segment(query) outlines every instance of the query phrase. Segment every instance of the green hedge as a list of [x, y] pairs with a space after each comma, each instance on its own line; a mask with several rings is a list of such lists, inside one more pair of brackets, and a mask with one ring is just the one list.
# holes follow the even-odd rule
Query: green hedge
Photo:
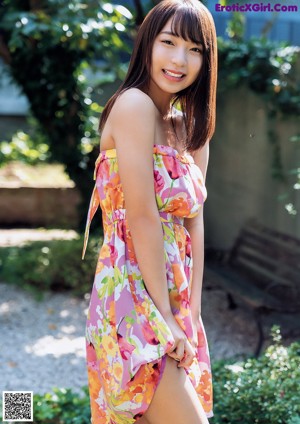
[[25, 245], [21, 246], [0, 248], [0, 277], [3, 281], [19, 285], [24, 289], [31, 292], [38, 299], [42, 299], [44, 290], [61, 291], [72, 291], [72, 295], [81, 296], [90, 291], [92, 286], [98, 254], [103, 241], [103, 236], [96, 237], [91, 235], [89, 241], [84, 260], [81, 259], [83, 243], [83, 236], [70, 240], [37, 241], [24, 244]]
[[34, 165], [42, 162], [49, 161], [49, 147], [44, 140], [35, 138], [33, 138], [28, 134], [21, 131], [17, 131], [12, 137], [10, 141], [0, 141], [0, 167], [9, 162], [14, 161], [19, 161], [24, 162], [28, 164]]
[[[280, 342], [279, 330], [275, 328], [273, 337], [274, 343], [257, 359], [248, 359], [239, 363], [221, 361], [213, 363], [214, 395], [214, 418], [210, 419], [210, 424], [251, 424], [255, 423], [264, 424], [300, 424], [300, 342], [294, 343], [285, 348]], [[53, 388], [52, 392], [44, 395], [33, 394], [34, 424], [90, 424], [90, 409], [88, 387], [84, 386], [80, 395], [69, 389]]]
[[257, 359], [250, 358], [243, 362], [237, 363], [231, 363], [219, 362], [215, 364], [214, 373], [214, 394], [216, 401], [214, 410], [215, 416], [210, 423], [217, 424], [225, 423], [236, 424], [240, 423], [247, 424], [254, 423], [269, 424], [273, 423], [292, 424], [300, 423], [300, 343], [293, 343], [287, 348], [280, 343], [280, 333], [278, 328], [274, 326], [273, 333], [274, 344], [269, 347], [262, 356]]
[[[213, 363], [214, 398], [215, 402], [214, 409], [215, 416], [210, 420], [211, 424], [251, 424], [255, 423], [266, 424], [300, 424], [300, 343], [294, 343], [287, 347], [282, 346], [279, 328], [273, 328], [273, 343], [259, 359], [250, 358], [242, 362], [224, 361]], [[90, 239], [84, 262], [81, 258], [83, 236], [73, 240], [60, 240], [32, 242], [20, 247], [0, 248], [0, 277], [6, 281], [10, 281], [32, 291], [42, 297], [44, 289], [55, 290], [70, 290], [74, 294], [80, 296], [90, 291], [94, 275], [100, 245], [104, 238], [93, 235]], [[35, 395], [34, 399], [35, 423], [52, 424], [90, 423], [89, 419], [89, 401], [87, 387], [83, 388], [84, 396], [80, 397], [68, 389], [55, 389], [53, 394], [47, 394], [43, 396]]]

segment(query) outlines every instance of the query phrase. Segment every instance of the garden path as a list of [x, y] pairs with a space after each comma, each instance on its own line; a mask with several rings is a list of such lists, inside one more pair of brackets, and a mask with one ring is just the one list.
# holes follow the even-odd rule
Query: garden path
[[[87, 374], [85, 364], [85, 323], [89, 301], [88, 292], [82, 300], [66, 294], [46, 292], [43, 302], [36, 301], [30, 294], [19, 287], [0, 281], [0, 325], [1, 329], [0, 350], [0, 390], [31, 390], [35, 393], [43, 393], [51, 391], [52, 387], [68, 387], [80, 393], [80, 387], [87, 384]], [[238, 358], [254, 353], [258, 335], [255, 323], [250, 312], [240, 307], [233, 310], [228, 309], [227, 295], [222, 289], [210, 282], [204, 286], [203, 297], [202, 315], [209, 343], [212, 361], [223, 358], [228, 358], [234, 356]], [[20, 245], [26, 240], [45, 240], [55, 238], [72, 238], [77, 234], [73, 231], [51, 230], [16, 229], [18, 230], [0, 230], [0, 246]]]

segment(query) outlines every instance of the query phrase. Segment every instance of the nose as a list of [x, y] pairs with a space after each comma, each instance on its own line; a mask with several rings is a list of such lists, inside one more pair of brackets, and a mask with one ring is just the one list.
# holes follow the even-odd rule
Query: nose
[[181, 68], [185, 66], [187, 61], [186, 53], [185, 49], [181, 48], [176, 48], [178, 49], [174, 49], [172, 59], [172, 63], [178, 67], [179, 68]]

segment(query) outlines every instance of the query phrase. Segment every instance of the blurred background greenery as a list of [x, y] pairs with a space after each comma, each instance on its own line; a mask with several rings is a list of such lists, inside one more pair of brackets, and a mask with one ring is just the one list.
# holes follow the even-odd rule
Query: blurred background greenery
[[[85, 261], [80, 261], [83, 240], [82, 235], [93, 182], [94, 163], [99, 153], [98, 121], [103, 106], [125, 75], [136, 31], [146, 13], [157, 1], [142, 2], [137, 0], [119, 5], [103, 1], [85, 0], [0, 0], [0, 78], [3, 85], [14, 83], [27, 100], [28, 108], [25, 119], [18, 121], [14, 119], [8, 131], [8, 117], [3, 114], [0, 119], [0, 169], [17, 162], [35, 167], [45, 164], [52, 166], [62, 165], [66, 175], [58, 177], [62, 187], [72, 181], [80, 195], [78, 205], [78, 219], [66, 224], [78, 231], [73, 240], [44, 241], [4, 248], [0, 251], [1, 279], [19, 285], [41, 298], [44, 290], [63, 291], [82, 296], [90, 290], [102, 235], [91, 237]], [[217, 129], [211, 147], [211, 158], [207, 181], [209, 197], [206, 212], [206, 243], [215, 249], [230, 250], [242, 225], [248, 217], [254, 216], [274, 228], [300, 238], [299, 206], [300, 172], [300, 106], [299, 47], [288, 40], [279, 41], [269, 38], [274, 19], [267, 20], [262, 31], [254, 37], [248, 37], [245, 14], [234, 13], [227, 17], [225, 32], [218, 37], [219, 56]], [[275, 329], [273, 335], [273, 345], [259, 358], [238, 363], [214, 363], [216, 402], [214, 423], [276, 423], [299, 424], [299, 342], [287, 348], [281, 345], [279, 330]], [[82, 401], [66, 390], [36, 398], [37, 412], [35, 423], [90, 423], [87, 391]], [[53, 171], [47, 174], [51, 184], [56, 185]], [[40, 178], [32, 174], [32, 181]], [[63, 173], [56, 168], [55, 173]]]
[[[145, 2], [135, 1], [126, 7], [101, 1], [80, 1], [40, 0], [32, 1], [2, 0], [0, 10], [0, 56], [2, 60], [1, 72], [18, 86], [29, 102], [28, 131], [18, 130], [9, 140], [2, 139], [0, 146], [0, 166], [12, 160], [22, 160], [29, 163], [46, 162], [63, 164], [68, 175], [74, 182], [81, 195], [81, 201], [78, 206], [79, 217], [78, 228], [82, 230], [85, 223], [85, 214], [89, 200], [93, 167], [99, 151], [99, 135], [97, 131], [99, 116], [106, 101], [125, 75], [134, 37], [139, 24], [154, 1]], [[242, 86], [260, 96], [270, 125], [269, 133], [271, 162], [270, 171], [274, 178], [283, 181], [290, 180], [283, 195], [283, 205], [290, 214], [295, 213], [296, 207], [294, 200], [289, 201], [289, 194], [299, 188], [299, 169], [292, 164], [288, 170], [283, 164], [282, 151], [274, 123], [279, 120], [299, 116], [300, 102], [298, 70], [299, 46], [290, 46], [287, 42], [269, 41], [265, 24], [262, 36], [246, 39], [245, 32], [246, 27], [245, 13], [232, 13], [227, 21], [226, 37], [219, 37], [219, 75], [218, 96], [220, 101], [229, 93]], [[289, 137], [293, 148], [298, 152], [299, 134], [297, 130]]]

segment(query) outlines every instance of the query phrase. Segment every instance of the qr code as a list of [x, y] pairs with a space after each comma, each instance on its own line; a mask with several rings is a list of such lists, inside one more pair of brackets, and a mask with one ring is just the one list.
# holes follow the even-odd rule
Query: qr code
[[2, 401], [3, 409], [2, 413], [3, 421], [33, 421], [33, 391], [4, 391]]

